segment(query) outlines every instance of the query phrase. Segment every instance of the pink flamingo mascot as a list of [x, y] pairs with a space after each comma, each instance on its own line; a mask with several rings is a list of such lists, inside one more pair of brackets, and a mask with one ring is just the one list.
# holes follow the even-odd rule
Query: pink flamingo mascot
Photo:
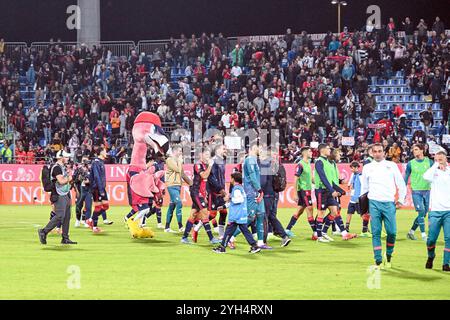
[[169, 140], [165, 135], [161, 125], [161, 120], [156, 114], [149, 112], [142, 112], [136, 117], [132, 131], [134, 142], [130, 165], [128, 169], [127, 176], [129, 202], [132, 208], [132, 213], [137, 215], [134, 219], [127, 219], [126, 222], [129, 228], [131, 235], [136, 238], [150, 238], [154, 236], [153, 230], [145, 226], [145, 219], [150, 210], [149, 205], [149, 198], [160, 196], [165, 188], [164, 184], [160, 179], [164, 175], [164, 171], [160, 171], [156, 172], [154, 167], [147, 168], [146, 158], [148, 146], [156, 153], [157, 152], [164, 154], [169, 151]]

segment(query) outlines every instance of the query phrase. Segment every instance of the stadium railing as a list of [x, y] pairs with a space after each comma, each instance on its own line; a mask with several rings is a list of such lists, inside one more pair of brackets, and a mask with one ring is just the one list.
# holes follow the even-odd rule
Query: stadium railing
[[26, 42], [5, 42], [5, 53], [6, 51], [7, 55], [11, 55], [13, 51], [17, 48], [18, 48], [20, 53], [22, 53], [28, 46]]
[[[114, 56], [120, 57], [123, 56], [129, 56], [130, 50], [135, 49], [139, 51], [139, 53], [144, 52], [148, 55], [152, 53], [157, 48], [163, 49], [165, 44], [169, 43], [170, 39], [157, 39], [153, 40], [140, 40], [137, 44], [133, 41], [100, 41], [99, 44], [112, 50]], [[50, 45], [61, 45], [64, 51], [71, 50], [72, 46], [78, 46], [82, 44], [78, 42], [68, 42], [54, 41], [52, 42], [33, 42], [29, 45], [25, 42], [5, 42], [5, 50], [7, 54], [12, 53], [17, 46], [20, 52], [24, 51], [27, 48], [41, 50], [45, 50]], [[285, 35], [258, 35], [256, 36], [247, 36], [227, 37], [227, 52], [231, 50], [238, 43], [252, 41], [269, 41], [279, 39]], [[325, 33], [319, 33], [315, 34], [308, 34], [315, 44], [320, 43], [326, 35]], [[404, 31], [397, 31], [397, 37], [400, 38], [404, 37]], [[450, 28], [445, 30], [446, 35], [450, 35]], [[429, 31], [427, 35], [431, 36], [431, 31]]]
[[113, 56], [120, 57], [128, 57], [131, 51], [132, 50], [136, 49], [136, 44], [132, 41], [100, 41], [100, 45], [110, 50], [111, 50]]

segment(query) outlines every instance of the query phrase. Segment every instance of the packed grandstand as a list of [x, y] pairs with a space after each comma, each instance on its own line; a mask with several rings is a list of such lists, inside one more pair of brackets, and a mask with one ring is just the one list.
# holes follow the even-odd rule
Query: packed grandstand
[[212, 34], [171, 39], [144, 51], [138, 46], [131, 46], [126, 55], [117, 54], [107, 45], [87, 46], [81, 43], [70, 46], [58, 41], [39, 46], [22, 47], [0, 40], [0, 89], [1, 105], [0, 162], [5, 163], [44, 163], [62, 149], [71, 153], [74, 161], [80, 161], [83, 155], [92, 156], [95, 146], [105, 145], [108, 149], [110, 163], [129, 163], [133, 144], [130, 132], [138, 112], [147, 110], [159, 114], [167, 134], [184, 128], [190, 135], [172, 135], [172, 141], [195, 145], [194, 123], [201, 120], [202, 131], [213, 128], [226, 135], [228, 130], [249, 129], [278, 129], [280, 152], [284, 162], [295, 162], [300, 155], [300, 148], [306, 145], [314, 147], [323, 142], [342, 150], [342, 163], [365, 159], [368, 143], [382, 142], [389, 160], [404, 163], [412, 157], [410, 146], [415, 142], [440, 145], [449, 151], [450, 138], [448, 125], [450, 80], [449, 75], [449, 31], [445, 32], [444, 23], [437, 18], [429, 24], [392, 20], [378, 31], [369, 25], [362, 30], [345, 30], [339, 34], [310, 35], [305, 31], [295, 34], [289, 29], [281, 36], [229, 38]]

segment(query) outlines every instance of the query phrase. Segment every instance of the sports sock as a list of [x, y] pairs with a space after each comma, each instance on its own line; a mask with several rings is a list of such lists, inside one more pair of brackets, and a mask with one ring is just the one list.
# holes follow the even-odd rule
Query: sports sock
[[291, 230], [292, 228], [296, 223], [298, 219], [298, 216], [297, 218], [294, 214], [291, 218], [289, 223], [287, 227], [286, 228], [287, 230]]
[[224, 225], [220, 225], [218, 226], [219, 230], [219, 237], [223, 237], [224, 235], [225, 230], [225, 226]]
[[194, 231], [198, 232], [201, 228], [203, 226], [203, 222], [201, 221], [199, 221], [194, 227]]
[[160, 224], [162, 221], [162, 215], [161, 208], [155, 208], [154, 211], [155, 209], [157, 219], [157, 223]]
[[349, 232], [350, 222], [347, 222], [345, 226], [345, 230], [348, 232]]
[[211, 226], [210, 226], [209, 222], [205, 221], [204, 223], [203, 221], [203, 225], [208, 236], [210, 241], [214, 238], [211, 230]]
[[97, 227], [99, 215], [100, 215], [100, 212], [94, 211], [92, 218], [93, 222], [93, 226], [96, 227]]
[[331, 216], [329, 215], [327, 215], [324, 219], [323, 223], [324, 223], [322, 230], [323, 231], [321, 232], [326, 234], [329, 228], [332, 223], [332, 221], [333, 221]]
[[368, 227], [370, 219], [370, 215], [368, 214], [364, 214], [362, 217], [363, 221], [362, 228], [362, 232], [364, 233], [368, 232]]
[[100, 212], [101, 215], [103, 220], [107, 220], [107, 215], [105, 210], [103, 208]]
[[317, 217], [316, 222], [316, 229], [317, 235], [319, 238], [322, 237], [322, 233], [323, 223], [324, 219], [319, 217]]
[[331, 223], [332, 231], [335, 232], [336, 230], [336, 224], [333, 220]]
[[347, 234], [346, 227], [345, 229], [344, 224], [341, 216], [339, 215], [337, 215], [334, 220], [336, 224], [336, 227], [341, 231], [344, 236]]
[[316, 222], [314, 218], [312, 217], [308, 217], [308, 222], [313, 232], [316, 232]]
[[369, 221], [364, 220], [363, 223], [362, 232], [364, 233], [368, 232], [368, 227]]
[[131, 210], [126, 216], [127, 219], [129, 219], [137, 212], [133, 209], [131, 209]]
[[193, 224], [194, 223], [190, 220], [188, 220], [186, 224], [186, 226], [183, 236], [183, 238], [188, 238], [188, 236], [192, 228]]

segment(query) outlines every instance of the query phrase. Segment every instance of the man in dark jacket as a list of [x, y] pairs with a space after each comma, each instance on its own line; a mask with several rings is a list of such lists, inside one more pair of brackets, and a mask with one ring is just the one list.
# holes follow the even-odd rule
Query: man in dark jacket
[[272, 229], [274, 234], [282, 238], [281, 246], [284, 247], [290, 243], [291, 239], [289, 238], [280, 222], [276, 216], [279, 197], [279, 193], [273, 190], [273, 177], [278, 171], [279, 162], [278, 159], [278, 154], [275, 152], [271, 152], [266, 146], [260, 156], [261, 180], [261, 188], [264, 194], [265, 217], [264, 224], [264, 242], [267, 243], [267, 238], [269, 234], [270, 228]]
[[209, 197], [209, 218], [215, 228], [217, 227], [217, 223], [215, 219], [218, 211], [220, 215], [218, 229], [219, 237], [223, 237], [225, 228], [227, 214], [227, 210], [225, 204], [224, 197], [226, 196], [225, 185], [225, 162], [224, 158], [225, 152], [225, 145], [221, 144], [216, 146], [214, 152], [214, 158], [213, 156], [214, 163], [211, 170], [211, 173], [208, 178], [208, 182], [207, 186]]
[[91, 228], [94, 233], [98, 233], [101, 232], [101, 229], [97, 227], [98, 221], [98, 217], [102, 215], [105, 224], [112, 224], [112, 221], [108, 221], [106, 216], [106, 212], [109, 208], [109, 204], [108, 197], [106, 190], [106, 179], [105, 166], [104, 162], [107, 156], [107, 152], [105, 148], [101, 147], [97, 152], [97, 156], [92, 163], [90, 175], [89, 180], [91, 182], [94, 210], [92, 217], [86, 221], [87, 225]]

